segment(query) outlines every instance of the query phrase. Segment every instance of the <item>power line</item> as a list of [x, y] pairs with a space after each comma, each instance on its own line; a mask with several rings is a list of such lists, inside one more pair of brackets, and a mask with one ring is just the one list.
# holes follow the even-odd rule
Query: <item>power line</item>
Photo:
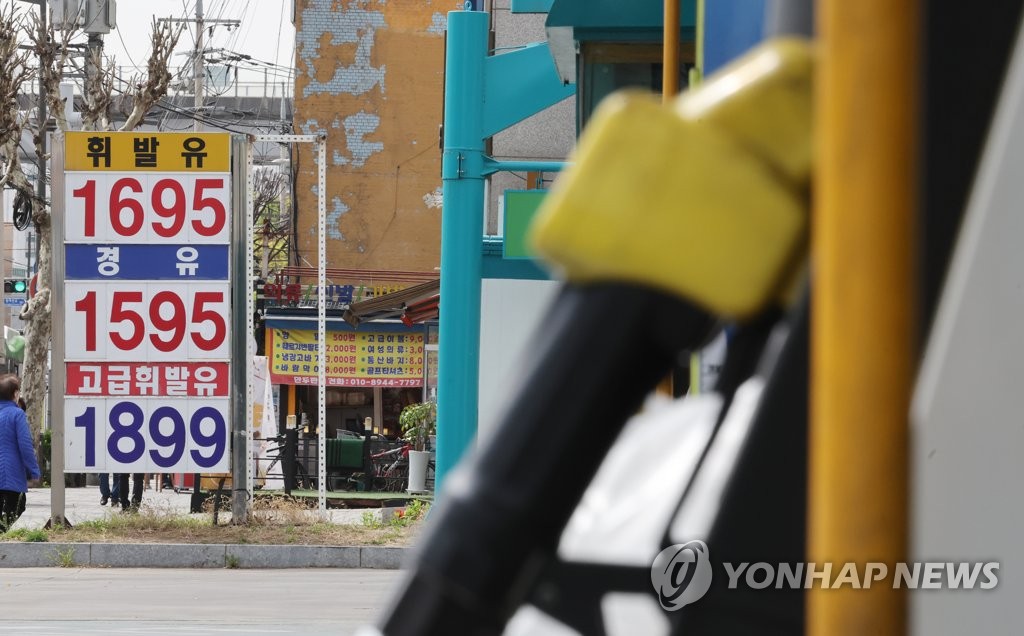
[[131, 63], [133, 67], [139, 68], [139, 66], [134, 60], [131, 55], [128, 51], [128, 48], [124, 41], [120, 31], [120, 29], [115, 29], [126, 55]]

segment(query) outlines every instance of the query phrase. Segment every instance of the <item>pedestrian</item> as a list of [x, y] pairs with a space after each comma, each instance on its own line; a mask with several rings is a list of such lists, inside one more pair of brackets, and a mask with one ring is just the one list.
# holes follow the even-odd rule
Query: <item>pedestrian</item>
[[20, 391], [20, 381], [15, 374], [5, 374], [0, 377], [0, 532], [6, 532], [25, 510], [25, 497], [29, 480], [38, 480], [41, 476], [25, 411], [19, 407]]
[[[141, 505], [143, 486], [144, 488], [144, 473], [138, 473], [130, 474], [125, 473], [114, 476], [119, 482], [120, 505], [123, 512], [128, 512], [137, 511]], [[131, 497], [129, 501], [129, 489], [131, 488]], [[129, 484], [129, 475], [131, 478], [131, 487]]]
[[119, 503], [120, 481], [116, 474], [111, 481], [109, 473], [99, 473], [99, 484], [101, 495], [101, 500], [100, 505], [105, 506], [109, 499], [112, 507], [116, 507]]
[[174, 489], [171, 473], [155, 473], [156, 479], [154, 488], [156, 492], [162, 492], [163, 488]]

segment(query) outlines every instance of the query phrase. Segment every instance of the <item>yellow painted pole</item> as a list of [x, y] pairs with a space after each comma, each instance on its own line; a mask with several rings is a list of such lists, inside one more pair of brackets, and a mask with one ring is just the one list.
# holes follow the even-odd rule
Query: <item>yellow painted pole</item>
[[[662, 102], [668, 105], [679, 92], [680, 22], [680, 4], [683, 0], [664, 0], [663, 15], [663, 59]], [[673, 374], [669, 373], [659, 384], [656, 388], [656, 392], [670, 397], [674, 395], [674, 381]]]
[[664, 0], [663, 39], [663, 101], [667, 104], [679, 91], [680, 26], [680, 4], [682, 0]]
[[[695, 64], [689, 75], [689, 84], [691, 88], [695, 87], [703, 80], [704, 64], [704, 33], [705, 11], [705, 0], [697, 0], [696, 9], [696, 21]], [[694, 395], [701, 394], [701, 357], [699, 351], [690, 355], [690, 381], [689, 394]]]
[[878, 562], [887, 563], [890, 578], [861, 591], [848, 585], [836, 590], [812, 589], [807, 602], [809, 636], [896, 635], [906, 632], [906, 593], [892, 588], [893, 565], [907, 557], [907, 421], [913, 369], [913, 283], [917, 91], [918, 3], [883, 0], [821, 0], [818, 5], [820, 62], [816, 84], [816, 197], [812, 236], [814, 291], [812, 313], [809, 562], [833, 564], [833, 581], [845, 562]]

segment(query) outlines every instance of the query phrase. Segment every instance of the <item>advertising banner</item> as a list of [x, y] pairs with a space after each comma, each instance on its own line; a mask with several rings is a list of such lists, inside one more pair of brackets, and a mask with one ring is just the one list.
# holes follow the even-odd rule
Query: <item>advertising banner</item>
[[[423, 385], [425, 353], [423, 332], [327, 332], [327, 386], [372, 387], [418, 387]], [[277, 384], [316, 385], [319, 361], [315, 331], [271, 328], [271, 381]]]

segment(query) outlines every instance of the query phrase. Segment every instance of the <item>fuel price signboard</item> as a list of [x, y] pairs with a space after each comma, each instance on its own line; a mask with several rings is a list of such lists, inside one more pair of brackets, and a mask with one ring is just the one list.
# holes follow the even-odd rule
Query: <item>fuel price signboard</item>
[[230, 293], [231, 182], [229, 134], [205, 133], [68, 132], [64, 144], [64, 299], [63, 318], [66, 389], [64, 415], [66, 471], [75, 472], [226, 472], [230, 469], [229, 416], [231, 298]]

